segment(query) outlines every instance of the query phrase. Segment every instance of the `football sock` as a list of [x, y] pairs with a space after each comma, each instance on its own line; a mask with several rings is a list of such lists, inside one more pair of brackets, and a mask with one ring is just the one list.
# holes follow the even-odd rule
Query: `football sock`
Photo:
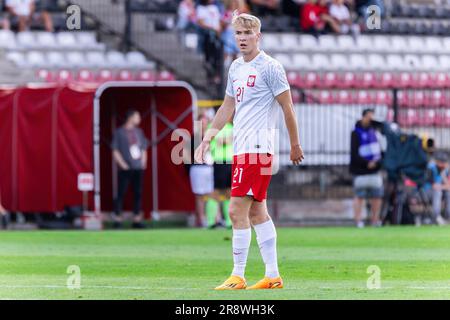
[[234, 266], [232, 274], [244, 278], [245, 269], [247, 260], [248, 253], [251, 241], [251, 227], [246, 229], [233, 229], [232, 248], [233, 246], [233, 258]]
[[232, 225], [231, 220], [229, 214], [229, 207], [230, 201], [231, 200], [227, 199], [223, 201], [222, 206], [225, 223], [226, 227], [231, 227]]
[[265, 276], [270, 278], [274, 278], [279, 276], [278, 265], [277, 261], [276, 240], [277, 235], [275, 227], [272, 220], [270, 220], [263, 223], [253, 226], [255, 230], [260, 251], [262, 257], [266, 267]]
[[206, 210], [207, 223], [208, 227], [210, 227], [214, 226], [216, 222], [216, 218], [218, 210], [218, 204], [216, 200], [211, 198], [209, 198], [206, 203], [205, 212]]

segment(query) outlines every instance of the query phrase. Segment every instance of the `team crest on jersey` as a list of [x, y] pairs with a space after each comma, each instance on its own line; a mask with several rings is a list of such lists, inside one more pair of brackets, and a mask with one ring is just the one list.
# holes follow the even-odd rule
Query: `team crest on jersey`
[[248, 78], [247, 82], [247, 86], [249, 87], [253, 87], [255, 86], [256, 76], [257, 75], [250, 75]]

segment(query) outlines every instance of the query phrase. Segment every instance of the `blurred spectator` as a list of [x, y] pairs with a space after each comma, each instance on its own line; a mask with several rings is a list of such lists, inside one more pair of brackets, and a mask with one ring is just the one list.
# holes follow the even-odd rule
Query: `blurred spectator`
[[178, 8], [178, 12], [177, 29], [180, 31], [182, 31], [190, 29], [195, 29], [196, 17], [196, 15], [195, 4], [193, 0], [184, 0], [182, 1], [181, 1]]
[[143, 132], [139, 127], [141, 120], [139, 112], [135, 110], [129, 110], [126, 115], [125, 124], [114, 132], [113, 139], [111, 146], [113, 153], [113, 158], [119, 168], [118, 175], [118, 190], [115, 201], [114, 216], [114, 228], [120, 228], [122, 220], [121, 215], [123, 200], [130, 182], [132, 183], [134, 198], [134, 203], [133, 214], [134, 212], [133, 225], [134, 228], [143, 228], [141, 211], [142, 191], [142, 186], [144, 171], [147, 165], [147, 152], [148, 142]]
[[280, 0], [250, 0], [251, 10], [254, 14], [258, 16], [273, 15], [277, 14], [279, 10], [280, 6]]
[[57, 7], [57, 0], [37, 0], [36, 3], [36, 12], [38, 13], [37, 18], [42, 20], [41, 21], [43, 22], [45, 30], [49, 32], [53, 32], [54, 30], [53, 23], [51, 15], [49, 11], [56, 7]]
[[[24, 31], [29, 29], [31, 23], [34, 18], [41, 20], [43, 23], [46, 31], [53, 32], [53, 25], [51, 16], [48, 11], [48, 9], [56, 5], [56, 0], [40, 0], [36, 4], [36, 0], [6, 0], [6, 6], [11, 20], [10, 25], [18, 25], [18, 32]], [[35, 16], [35, 12], [37, 13]]]
[[10, 29], [10, 25], [7, 10], [5, 4], [5, 0], [0, 0], [0, 28], [3, 29], [8, 30]]
[[303, 5], [300, 10], [300, 25], [302, 30], [308, 33], [316, 35], [326, 33], [330, 31], [337, 32], [339, 31], [339, 27], [335, 20], [330, 16], [328, 7], [327, 0], [308, 0], [308, 2]]
[[197, 21], [199, 28], [199, 39], [201, 39], [199, 44], [203, 50], [205, 56], [208, 78], [213, 80], [216, 84], [220, 82], [220, 74], [219, 76], [222, 52], [220, 37], [221, 33], [221, 17], [218, 6], [214, 2], [214, 0], [201, 0], [200, 4], [197, 8], [196, 15], [197, 13]]
[[225, 57], [224, 55], [225, 65], [229, 66], [234, 59], [236, 59], [239, 52], [239, 48], [238, 47], [235, 39], [234, 32], [231, 22], [233, 17], [233, 13], [236, 9], [240, 14], [239, 9], [239, 0], [224, 0], [225, 10], [221, 20], [223, 33], [222, 31], [221, 38], [223, 43], [224, 51]]
[[424, 188], [432, 203], [433, 211], [433, 217], [436, 223], [440, 225], [445, 224], [445, 220], [441, 217], [442, 207], [442, 200], [444, 197], [445, 209], [445, 216], [448, 220], [450, 217], [450, 173], [448, 156], [443, 152], [436, 152], [433, 156], [433, 160], [430, 161], [427, 168], [427, 182]]
[[373, 226], [380, 226], [379, 217], [383, 195], [383, 180], [380, 173], [382, 156], [381, 151], [381, 147], [377, 137], [373, 123], [374, 109], [365, 109], [362, 115], [362, 119], [357, 122], [354, 129], [351, 134], [351, 152], [350, 171], [354, 176], [354, 181], [353, 183], [355, 195], [353, 208], [354, 208], [355, 221], [358, 228], [365, 227], [361, 217], [364, 200], [368, 199], [370, 203], [371, 213], [371, 222]]
[[330, 6], [329, 8], [329, 12], [332, 18], [334, 18], [336, 22], [339, 27], [338, 33], [346, 34], [347, 33], [351, 30], [352, 22], [351, 16], [350, 12], [348, 8], [344, 3], [344, 0], [333, 0], [333, 2]]

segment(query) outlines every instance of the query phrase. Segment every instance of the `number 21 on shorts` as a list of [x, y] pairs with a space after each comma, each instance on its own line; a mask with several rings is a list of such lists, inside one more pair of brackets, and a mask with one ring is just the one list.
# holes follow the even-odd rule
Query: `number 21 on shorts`
[[[243, 168], [236, 168], [233, 175], [233, 183], [239, 183], [237, 184], [241, 183], [242, 178]], [[236, 179], [238, 176], [238, 181], [236, 181]]]

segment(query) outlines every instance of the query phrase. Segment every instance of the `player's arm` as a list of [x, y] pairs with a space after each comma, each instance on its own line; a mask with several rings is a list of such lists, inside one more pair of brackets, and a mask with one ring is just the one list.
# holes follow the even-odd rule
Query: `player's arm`
[[213, 120], [211, 127], [207, 130], [203, 139], [200, 145], [195, 151], [195, 162], [199, 163], [203, 163], [205, 155], [209, 148], [211, 140], [214, 138], [225, 125], [226, 123], [230, 121], [233, 115], [235, 108], [235, 101], [233, 97], [226, 95], [221, 106], [218, 110]]
[[290, 143], [291, 147], [290, 158], [294, 165], [298, 165], [304, 159], [304, 155], [299, 140], [298, 129], [297, 122], [293, 105], [290, 90], [287, 90], [277, 96], [276, 95], [276, 99], [281, 106], [284, 116], [285, 122], [289, 135]]

